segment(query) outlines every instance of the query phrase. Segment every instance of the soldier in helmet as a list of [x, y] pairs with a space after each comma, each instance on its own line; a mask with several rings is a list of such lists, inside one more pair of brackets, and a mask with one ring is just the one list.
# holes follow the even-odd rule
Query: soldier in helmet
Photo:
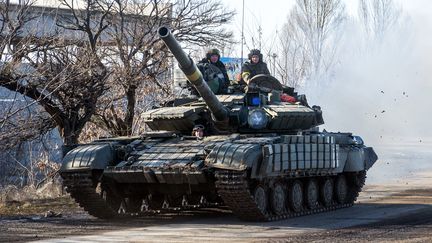
[[252, 49], [248, 55], [248, 57], [249, 61], [245, 62], [242, 67], [242, 73], [241, 75], [243, 80], [247, 83], [249, 83], [249, 80], [256, 75], [261, 74], [271, 75], [267, 67], [267, 64], [263, 62], [263, 56], [260, 51], [260, 50], [256, 49]]
[[[206, 57], [199, 61], [197, 66], [198, 66], [200, 70], [203, 74], [207, 82], [211, 81], [209, 79], [208, 81], [205, 77], [217, 75], [220, 79], [220, 86], [217, 93], [226, 93], [229, 85], [230, 83], [226, 68], [223, 62], [220, 61], [220, 53], [218, 49], [211, 49], [206, 53]], [[210, 64], [218, 68], [218, 73], [214, 72], [215, 71], [213, 67], [207, 64]], [[212, 74], [208, 73], [213, 73], [213, 75]]]

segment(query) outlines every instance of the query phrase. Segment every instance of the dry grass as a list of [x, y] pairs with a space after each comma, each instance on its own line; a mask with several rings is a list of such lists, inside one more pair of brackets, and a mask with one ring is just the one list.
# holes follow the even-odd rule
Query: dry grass
[[16, 186], [8, 186], [0, 189], [0, 217], [20, 216], [29, 215], [36, 215], [43, 214], [49, 210], [59, 213], [64, 213], [69, 211], [78, 209], [78, 205], [67, 195], [63, 192], [61, 184], [59, 181], [50, 181], [39, 188], [35, 188], [34, 186], [29, 186], [21, 188], [17, 188]]
[[60, 180], [50, 180], [45, 183], [38, 188], [32, 185], [20, 188], [13, 185], [9, 185], [5, 187], [0, 187], [0, 202], [17, 201], [22, 201], [34, 199], [40, 199], [55, 198], [63, 195], [64, 194]]
[[0, 217], [26, 216], [27, 215], [42, 215], [50, 210], [55, 212], [64, 214], [70, 212], [79, 210], [78, 205], [68, 196], [62, 196], [57, 198], [41, 199], [35, 199], [20, 201], [11, 201], [0, 203]]

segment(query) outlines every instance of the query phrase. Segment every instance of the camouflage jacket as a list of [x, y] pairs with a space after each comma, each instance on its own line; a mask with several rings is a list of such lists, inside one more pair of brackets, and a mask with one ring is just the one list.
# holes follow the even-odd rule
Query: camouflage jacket
[[250, 81], [248, 80], [250, 79], [256, 75], [261, 74], [271, 75], [270, 74], [268, 67], [267, 69], [267, 64], [261, 61], [255, 64], [252, 63], [248, 61], [244, 63], [242, 67], [242, 79], [246, 82]]
[[198, 62], [199, 64], [208, 63], [212, 64], [219, 68], [223, 75], [225, 80], [225, 86], [228, 87], [230, 82], [229, 79], [225, 65], [220, 61], [218, 61], [215, 63], [211, 63], [209, 59], [205, 58], [202, 59], [202, 60]]

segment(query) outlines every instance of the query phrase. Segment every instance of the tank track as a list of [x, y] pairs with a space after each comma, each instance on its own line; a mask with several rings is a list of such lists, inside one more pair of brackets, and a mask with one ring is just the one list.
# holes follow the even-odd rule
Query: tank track
[[276, 215], [268, 211], [262, 212], [262, 210], [258, 208], [256, 203], [250, 191], [249, 185], [246, 172], [231, 171], [225, 170], [227, 171], [218, 171], [216, 174], [217, 181], [216, 186], [218, 193], [224, 201], [225, 205], [229, 207], [237, 217], [243, 220], [254, 221], [273, 221], [313, 214], [325, 212], [343, 208], [351, 207], [356, 199], [365, 181], [365, 173], [362, 173], [359, 177], [356, 183], [348, 183], [352, 185], [349, 188], [349, 203], [339, 204], [335, 202], [332, 205], [325, 207], [321, 205], [314, 209], [305, 209], [300, 212], [292, 212], [288, 211], [280, 215]]
[[[280, 215], [276, 215], [269, 211], [262, 212], [258, 207], [250, 191], [249, 183], [246, 172], [230, 171], [220, 171], [216, 172], [216, 188], [225, 205], [229, 207], [235, 215], [244, 220], [253, 221], [273, 221], [313, 214], [325, 212], [352, 206], [363, 186], [366, 178], [365, 173], [360, 173], [355, 179], [354, 177], [348, 178], [349, 190], [348, 203], [342, 204], [334, 203], [328, 207], [320, 206], [314, 209], [305, 209], [300, 212], [294, 212], [288, 211]], [[72, 198], [91, 215], [100, 218], [106, 219], [121, 216], [102, 196], [100, 192], [98, 192], [97, 185], [94, 180], [94, 176], [91, 171], [81, 171], [83, 172], [66, 173], [62, 174], [64, 187], [66, 187], [66, 191], [70, 193]], [[146, 212], [141, 215], [156, 214], [153, 212]]]
[[112, 218], [117, 216], [118, 214], [107, 202], [97, 190], [97, 186], [93, 180], [93, 176], [91, 171], [82, 171], [84, 172], [66, 173], [62, 174], [63, 180], [63, 184], [66, 188], [66, 190], [77, 203], [86, 211], [91, 215], [100, 218]]
[[77, 203], [86, 211], [91, 215], [98, 218], [107, 219], [117, 217], [124, 217], [143, 216], [156, 215], [163, 212], [177, 212], [180, 210], [192, 210], [202, 208], [207, 208], [216, 207], [220, 205], [219, 203], [202, 203], [195, 205], [182, 205], [181, 207], [153, 209], [147, 211], [137, 212], [126, 212], [127, 209], [121, 208], [120, 203], [122, 202], [117, 202], [114, 209], [112, 204], [108, 203], [106, 198], [104, 199], [100, 192], [100, 189], [94, 179], [94, 176], [91, 171], [81, 171], [83, 172], [65, 173], [62, 174], [63, 184], [66, 188], [66, 190]]

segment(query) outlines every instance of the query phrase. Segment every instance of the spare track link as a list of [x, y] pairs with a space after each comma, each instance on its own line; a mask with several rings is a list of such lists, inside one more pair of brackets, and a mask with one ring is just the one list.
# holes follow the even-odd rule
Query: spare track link
[[[314, 209], [305, 209], [300, 212], [289, 212], [279, 215], [272, 214], [270, 211], [262, 212], [257, 206], [249, 188], [246, 172], [230, 171], [218, 171], [216, 174], [217, 181], [216, 186], [218, 193], [224, 201], [225, 205], [229, 207], [233, 212], [237, 216], [241, 219], [251, 221], [273, 221], [313, 214], [325, 212], [347, 207], [351, 207], [354, 203], [355, 198], [351, 203], [339, 204], [335, 203], [329, 207], [320, 206]], [[358, 191], [356, 194], [361, 190], [361, 185], [354, 189]]]
[[96, 186], [92, 179], [92, 175], [91, 171], [86, 171], [84, 172], [66, 173], [62, 174], [64, 187], [66, 185], [66, 191], [69, 192], [72, 198], [91, 215], [100, 218], [112, 218], [118, 215], [116, 211], [113, 210], [96, 190]]

